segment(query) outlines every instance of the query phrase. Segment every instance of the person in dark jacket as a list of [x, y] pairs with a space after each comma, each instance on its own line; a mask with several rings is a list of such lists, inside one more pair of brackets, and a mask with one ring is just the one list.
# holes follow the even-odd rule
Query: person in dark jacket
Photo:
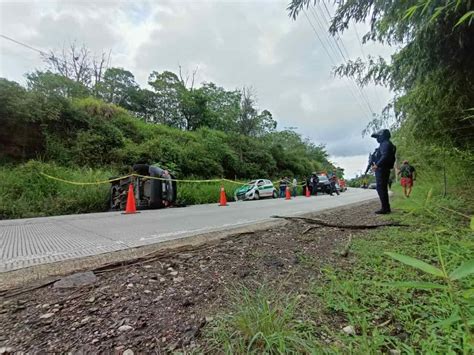
[[319, 178], [316, 174], [312, 174], [311, 179], [312, 189], [312, 193], [310, 194], [317, 196], [318, 187], [319, 183]]
[[376, 138], [378, 143], [380, 144], [376, 155], [374, 158], [372, 169], [375, 173], [376, 181], [376, 187], [381, 203], [381, 209], [375, 212], [378, 214], [387, 214], [391, 212], [388, 193], [388, 183], [391, 169], [394, 168], [396, 148], [390, 140], [391, 136], [389, 129], [382, 129], [382, 130], [371, 135], [371, 137]]
[[310, 195], [312, 194], [312, 183], [310, 177], [307, 177], [306, 180], [304, 188], [304, 195], [306, 195], [306, 190], [308, 190]]
[[340, 194], [336, 187], [337, 180], [337, 176], [334, 174], [333, 174], [330, 179], [331, 189], [331, 196], [332, 194], [332, 193], [336, 193], [337, 195], [341, 195]]
[[279, 188], [280, 192], [279, 196], [280, 198], [284, 198], [285, 197], [286, 189], [288, 185], [288, 181], [286, 177], [282, 177], [279, 183]]

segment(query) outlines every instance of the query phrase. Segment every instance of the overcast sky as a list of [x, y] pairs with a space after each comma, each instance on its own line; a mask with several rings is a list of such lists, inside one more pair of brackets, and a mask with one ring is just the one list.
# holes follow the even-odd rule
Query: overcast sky
[[[303, 14], [295, 21], [289, 18], [286, 10], [289, 0], [219, 1], [156, 1], [82, 0], [44, 1], [0, 0], [1, 22], [1, 34], [5, 35], [44, 51], [58, 49], [71, 42], [83, 43], [96, 53], [112, 50], [111, 65], [125, 68], [131, 71], [141, 85], [145, 86], [150, 72], [168, 70], [177, 72], [179, 64], [186, 71], [191, 72], [198, 66], [196, 82], [211, 81], [230, 90], [252, 85], [257, 95], [260, 109], [268, 109], [274, 116], [280, 129], [290, 127], [319, 144], [325, 144], [333, 162], [345, 168], [347, 177], [352, 177], [366, 166], [368, 153], [374, 149], [376, 142], [369, 137], [362, 137], [361, 132], [370, 119], [369, 108], [354, 83], [347, 79], [337, 79], [332, 76], [332, 66], [344, 63], [338, 50], [318, 24], [324, 26], [328, 15], [322, 6], [306, 13], [331, 56], [329, 57], [310, 24]], [[0, 37], [0, 76], [23, 83], [25, 73], [44, 66], [38, 53]], [[357, 32], [351, 29], [341, 38], [351, 60], [367, 54], [389, 56], [391, 48], [371, 44], [360, 46], [358, 38], [366, 32], [365, 25], [357, 25]], [[379, 113], [391, 96], [385, 88], [369, 87], [362, 90], [374, 112]]]

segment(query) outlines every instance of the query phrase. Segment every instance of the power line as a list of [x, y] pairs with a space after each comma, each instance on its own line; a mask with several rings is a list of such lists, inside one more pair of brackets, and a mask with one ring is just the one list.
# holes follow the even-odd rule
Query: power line
[[313, 8], [309, 8], [310, 11], [314, 20], [319, 28], [320, 31], [325, 34], [325, 38], [327, 42], [328, 46], [332, 51], [332, 52], [336, 59], [337, 57], [338, 59], [339, 55], [331, 40], [328, 37], [325, 29], [320, 20], [316, 15]]
[[[12, 42], [38, 53], [42, 56], [44, 57], [43, 60], [48, 59], [56, 62], [60, 62], [65, 65], [68, 65], [67, 61], [64, 59], [59, 58], [54, 55], [54, 53], [48, 53], [44, 51], [38, 49], [27, 44], [14, 39], [8, 36], [1, 34], [0, 33], [0, 37], [1, 37]], [[109, 55], [109, 59], [107, 60], [110, 60], [110, 52]]]
[[[349, 77], [350, 81], [356, 86], [356, 95], [353, 94], [357, 101], [357, 92], [360, 96], [360, 97], [367, 107], [368, 109], [369, 116], [374, 115], [374, 112], [370, 104], [368, 99], [365, 94], [356, 82], [353, 77]], [[330, 46], [334, 52], [336, 56], [340, 56], [343, 61], [347, 66], [347, 59], [338, 43], [337, 42], [334, 37], [332, 37], [326, 34], [326, 38], [330, 44]], [[310, 10], [315, 20], [318, 24], [320, 29], [324, 32], [326, 32], [324, 28], [323, 21], [319, 16], [315, 9], [310, 7]], [[322, 12], [322, 9], [320, 8], [325, 23], [329, 26], [328, 21]], [[344, 48], [346, 52], [347, 55], [347, 49]]]
[[5, 35], [1, 34], [0, 33], [0, 37], [1, 37], [12, 42], [29, 49], [37, 52], [44, 56], [49, 54], [43, 51], [33, 47], [27, 44], [23, 43]]
[[[361, 52], [363, 57], [366, 62], [368, 61], [363, 49], [362, 43], [359, 36], [356, 26], [354, 24], [354, 28]], [[383, 107], [383, 105], [381, 99], [377, 90], [375, 90], [375, 95], [380, 106]], [[330, 20], [332, 16], [325, 2], [322, 2], [328, 16]], [[347, 49], [344, 45], [344, 43], [342, 39], [339, 35], [337, 35], [339, 40], [340, 40], [347, 55], [348, 58], [349, 56]], [[318, 5], [319, 7], [319, 2]]]
[[[326, 19], [326, 16], [324, 14], [322, 9], [319, 3], [317, 3], [317, 4], [326, 23], [329, 29], [330, 25], [329, 21], [332, 17], [332, 16], [329, 11], [329, 10], [324, 2], [323, 3], [324, 7], [328, 16]], [[341, 42], [341, 46], [342, 45], [345, 52], [347, 58], [351, 57], [350, 56], [348, 52], [346, 47], [345, 47], [341, 38], [337, 32], [336, 31], [337, 40]]]
[[[350, 56], [346, 47], [342, 39], [337, 32], [335, 39], [333, 36], [333, 39], [347, 65], [347, 61]], [[370, 104], [370, 100], [368, 98], [366, 94], [363, 90], [361, 85], [357, 84], [357, 83], [352, 77], [352, 79], [360, 92], [361, 95], [364, 100], [369, 108], [369, 109], [373, 116], [375, 114]], [[319, 3], [317, 3], [317, 4], [326, 23], [329, 28], [329, 18], [330, 20], [332, 16], [329, 10], [324, 2], [323, 1], [324, 9], [325, 9], [328, 16], [327, 19], [325, 14], [324, 14], [322, 9]], [[344, 51], [347, 58], [345, 58], [340, 47], [339, 48], [338, 40]], [[378, 98], [378, 99], [380, 103], [380, 98]]]
[[[320, 18], [315, 9], [311, 7], [310, 10], [312, 12], [313, 16], [318, 23], [323, 32], [327, 32], [326, 31], [324, 28], [323, 22]], [[328, 39], [328, 41], [335, 44], [335, 47], [332, 47], [338, 49], [340, 55], [345, 62], [346, 60], [346, 59], [340, 48], [335, 40], [332, 38], [333, 41], [331, 41], [331, 37], [327, 35]], [[337, 51], [335, 51], [336, 53], [337, 55]]]
[[[354, 24], [354, 28], [355, 32], [359, 45], [359, 47], [360, 49], [365, 62], [368, 62], [368, 59], [364, 51], [361, 39], [357, 30], [357, 28], [356, 24]], [[382, 107], [384, 106], [381, 99], [379, 94], [377, 90], [375, 90], [375, 95], [380, 106]]]
[[303, 8], [303, 12], [308, 22], [312, 28], [322, 46], [328, 56], [333, 63], [334, 64], [335, 62], [331, 55], [324, 44], [319, 35], [316, 29], [312, 23], [307, 15], [305, 10]]
[[[348, 65], [348, 61], [349, 55], [347, 49], [344, 44], [344, 43], [338, 34], [337, 37], [329, 36], [333, 41], [346, 65]], [[363, 100], [367, 106], [371, 114], [375, 115], [374, 111], [371, 106], [368, 98], [360, 85], [358, 85], [356, 81], [351, 77], [352, 81], [357, 88]], [[322, 17], [329, 27], [329, 22], [318, 2], [317, 4], [321, 13]], [[325, 6], [326, 11], [331, 18], [331, 16], [327, 7]], [[313, 9], [315, 15], [317, 16], [317, 12]], [[338, 40], [341, 42], [339, 46]], [[346, 54], [344, 56], [343, 49]]]
[[[338, 57], [338, 53], [336, 49], [332, 43], [330, 39], [326, 34], [325, 38], [327, 42], [328, 46], [332, 51], [332, 55], [329, 55], [330, 58], [335, 68], [337, 66], [336, 62], [333, 58], [333, 56]], [[348, 89], [351, 93], [351, 94], [354, 98], [365, 114], [371, 115], [370, 111], [367, 111], [367, 108], [364, 108], [364, 105], [360, 103], [360, 98], [358, 98], [357, 91], [354, 94], [353, 88], [344, 81], [346, 84]], [[311, 8], [309, 8], [311, 13], [313, 17], [317, 23], [320, 30], [324, 33], [326, 32], [324, 28], [319, 20], [315, 15]], [[321, 43], [324, 47], [325, 49], [325, 46], [322, 40], [314, 26], [312, 24], [308, 17], [307, 18]]]
[[367, 61], [367, 58], [364, 52], [361, 40], [359, 34], [357, 30], [357, 28], [354, 24], [354, 28], [357, 39], [359, 43], [359, 46], [361, 50], [362, 55], [365, 61]]
[[[325, 51], [334, 66], [336, 66], [336, 63], [333, 57], [330, 53], [323, 41], [319, 35], [319, 34], [312, 22], [309, 18], [305, 10], [303, 8], [303, 12], [307, 20], [314, 32], [321, 45]], [[354, 92], [353, 92], [351, 87], [349, 85], [348, 88], [355, 100], [363, 111], [365, 111], [363, 104], [362, 106], [357, 96]], [[331, 47], [331, 43], [332, 42], [328, 41], [329, 46], [334, 52], [337, 56], [337, 53], [334, 48]], [[370, 117], [370, 113], [369, 111], [369, 115]]]

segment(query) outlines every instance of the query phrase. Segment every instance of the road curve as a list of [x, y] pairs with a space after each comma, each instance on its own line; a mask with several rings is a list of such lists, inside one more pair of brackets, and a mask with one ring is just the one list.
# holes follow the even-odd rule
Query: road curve
[[199, 205], [182, 208], [143, 211], [134, 215], [125, 215], [115, 212], [74, 215], [0, 221], [0, 273], [36, 265], [100, 254], [182, 238], [210, 232], [230, 229], [261, 222], [268, 221], [272, 215], [294, 216], [365, 201], [376, 198], [375, 190], [350, 189], [339, 196], [324, 195], [308, 198], [300, 196], [289, 201], [282, 199], [271, 199], [232, 203], [225, 207], [221, 207], [216, 204]]

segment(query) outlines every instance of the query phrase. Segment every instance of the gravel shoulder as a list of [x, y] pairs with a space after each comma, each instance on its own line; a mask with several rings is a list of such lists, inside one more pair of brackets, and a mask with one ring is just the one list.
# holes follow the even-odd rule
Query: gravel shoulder
[[[202, 331], [216, 315], [227, 310], [230, 290], [239, 285], [253, 287], [263, 282], [282, 291], [303, 289], [310, 281], [317, 280], [324, 267], [349, 267], [354, 260], [340, 255], [351, 238], [356, 238], [367, 231], [309, 225], [303, 221], [277, 221], [224, 233], [200, 236], [180, 241], [176, 244], [141, 248], [109, 255], [38, 267], [34, 270], [12, 273], [2, 280], [3, 298], [0, 309], [0, 347], [7, 347], [8, 351], [41, 352], [101, 352], [121, 354], [128, 349], [138, 352], [160, 353], [205, 346], [201, 338]], [[383, 220], [372, 213], [379, 206], [373, 202], [317, 213], [317, 218], [336, 224], [383, 224]], [[54, 285], [57, 275], [94, 268], [93, 281], [83, 286], [61, 288]], [[42, 283], [48, 285], [32, 290], [27, 289]]]

